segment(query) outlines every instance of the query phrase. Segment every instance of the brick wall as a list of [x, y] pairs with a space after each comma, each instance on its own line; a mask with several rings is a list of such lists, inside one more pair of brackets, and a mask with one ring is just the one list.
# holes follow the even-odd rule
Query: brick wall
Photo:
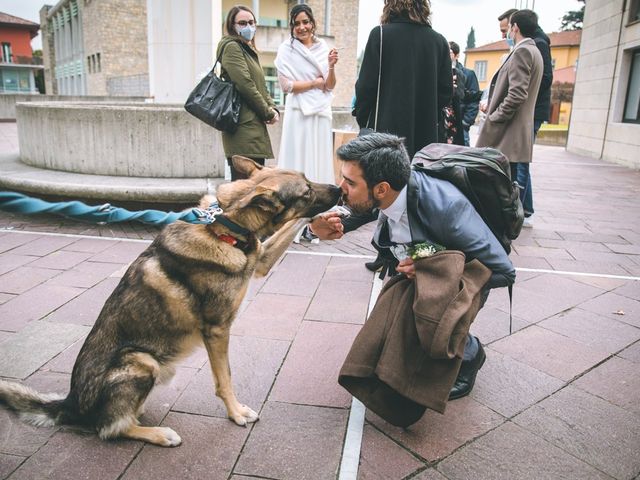
[[[148, 75], [147, 21], [146, 0], [93, 0], [82, 2], [82, 12], [85, 54], [85, 65], [89, 56], [100, 54], [100, 71], [88, 72], [87, 80], [88, 94], [93, 95], [110, 95], [108, 84], [112, 77], [128, 77], [137, 78]], [[136, 90], [136, 95], [148, 95], [148, 80], [146, 92]]]

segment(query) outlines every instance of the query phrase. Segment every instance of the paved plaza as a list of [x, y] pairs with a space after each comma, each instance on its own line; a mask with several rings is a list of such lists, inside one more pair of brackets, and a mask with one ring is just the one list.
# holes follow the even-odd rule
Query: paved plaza
[[[141, 424], [170, 426], [184, 439], [180, 448], [166, 449], [129, 440], [103, 442], [93, 433], [74, 427], [38, 428], [23, 424], [15, 414], [0, 407], [0, 479], [311, 479], [414, 479], [418, 480], [507, 479], [640, 479], [640, 171], [571, 154], [558, 147], [535, 146], [532, 173], [536, 212], [533, 228], [522, 229], [511, 256], [518, 270], [513, 299], [513, 333], [509, 335], [509, 299], [506, 289], [494, 290], [471, 328], [484, 344], [488, 357], [470, 396], [449, 403], [444, 415], [430, 411], [409, 429], [395, 428], [368, 411], [360, 424], [349, 394], [337, 384], [337, 374], [351, 343], [365, 321], [369, 304], [381, 284], [362, 264], [374, 255], [370, 242], [372, 224], [339, 240], [292, 246], [266, 279], [254, 280], [231, 332], [231, 368], [238, 399], [260, 413], [260, 420], [244, 429], [227, 420], [222, 403], [216, 396], [204, 348], [180, 364], [172, 383], [153, 389]], [[59, 217], [18, 215], [0, 212], [0, 378], [27, 384], [43, 392], [67, 392], [74, 359], [104, 303], [133, 259], [147, 247], [160, 229], [142, 224], [93, 225]], [[16, 124], [0, 123], [0, 153], [15, 153], [18, 148]]]

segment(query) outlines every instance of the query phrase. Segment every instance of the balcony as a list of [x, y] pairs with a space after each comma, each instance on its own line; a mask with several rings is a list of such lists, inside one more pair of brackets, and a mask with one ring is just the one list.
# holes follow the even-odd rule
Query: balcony
[[18, 56], [10, 55], [6, 60], [4, 56], [0, 56], [0, 64], [16, 66], [24, 65], [33, 66], [43, 66], [43, 61], [42, 57], [38, 57]]
[[[290, 31], [288, 27], [258, 26], [256, 33], [256, 44], [260, 52], [267, 53], [276, 53], [280, 45], [286, 40], [290, 40]], [[331, 49], [335, 40], [333, 36], [328, 36], [318, 35], [318, 37], [324, 39]]]

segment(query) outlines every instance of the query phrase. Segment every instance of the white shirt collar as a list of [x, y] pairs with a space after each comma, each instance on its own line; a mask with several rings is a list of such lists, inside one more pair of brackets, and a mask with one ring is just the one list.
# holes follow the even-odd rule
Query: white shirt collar
[[385, 209], [381, 209], [384, 215], [395, 222], [399, 222], [402, 216], [407, 208], [407, 186], [405, 186], [399, 193], [398, 197], [394, 201], [389, 207]]

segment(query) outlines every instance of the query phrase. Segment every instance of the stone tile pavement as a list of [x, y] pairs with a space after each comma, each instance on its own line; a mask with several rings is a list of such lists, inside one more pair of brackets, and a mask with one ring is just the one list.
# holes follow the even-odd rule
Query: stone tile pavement
[[[471, 329], [485, 343], [488, 357], [470, 396], [450, 403], [444, 416], [430, 411], [410, 429], [394, 428], [368, 411], [364, 423], [357, 479], [635, 479], [640, 471], [640, 172], [570, 154], [559, 148], [535, 146], [533, 176], [536, 210], [533, 229], [524, 229], [511, 254], [518, 271], [513, 307], [513, 334], [509, 335], [509, 301], [505, 290], [494, 291]], [[182, 446], [168, 450], [132, 441], [101, 442], [93, 433], [74, 427], [36, 428], [24, 424], [12, 413], [0, 407], [0, 478], [21, 479], [49, 478], [125, 479], [202, 478], [329, 479], [338, 477], [352, 399], [336, 383], [338, 369], [362, 323], [377, 282], [362, 264], [370, 254], [371, 225], [336, 242], [293, 245], [267, 279], [253, 281], [233, 330], [230, 350], [233, 379], [240, 400], [260, 412], [260, 421], [244, 429], [227, 420], [221, 402], [216, 398], [206, 356], [202, 348], [181, 363], [171, 384], [157, 387], [149, 398], [142, 424], [171, 426], [183, 437]], [[83, 340], [128, 263], [144, 250], [159, 229], [135, 224], [96, 226], [61, 218], [28, 217], [0, 212], [0, 377], [21, 382], [44, 392], [67, 392], [72, 366]], [[11, 127], [0, 124], [0, 151], [10, 149]]]

